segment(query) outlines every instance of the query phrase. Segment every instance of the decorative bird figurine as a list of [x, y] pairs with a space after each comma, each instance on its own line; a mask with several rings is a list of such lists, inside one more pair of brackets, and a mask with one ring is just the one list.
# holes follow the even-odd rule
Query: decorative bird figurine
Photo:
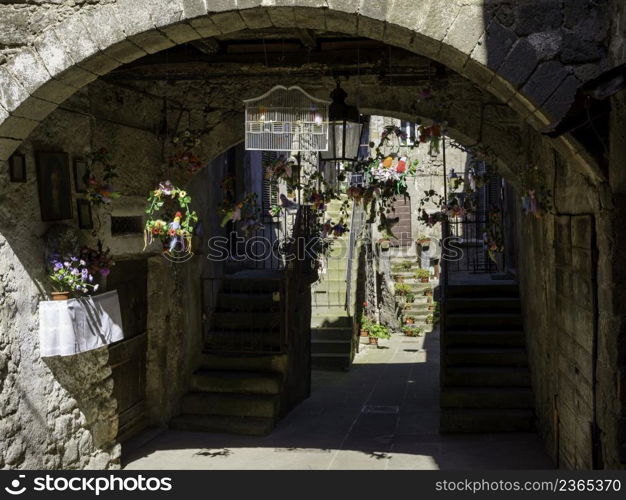
[[284, 194], [280, 194], [280, 205], [284, 208], [289, 210], [290, 209], [296, 209], [298, 208], [298, 204], [288, 199], [286, 195], [283, 193]]
[[169, 223], [168, 228], [168, 233], [171, 238], [169, 246], [169, 251], [171, 252], [175, 249], [177, 244], [179, 240], [178, 231], [181, 227], [181, 222], [182, 216], [181, 212], [176, 212], [175, 216], [173, 221]]

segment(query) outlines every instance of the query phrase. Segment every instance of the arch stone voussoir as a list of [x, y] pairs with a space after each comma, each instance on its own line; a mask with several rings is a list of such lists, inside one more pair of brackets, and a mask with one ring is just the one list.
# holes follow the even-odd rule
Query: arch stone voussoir
[[[198, 38], [217, 36], [247, 29], [278, 28], [309, 28], [362, 36], [382, 41], [433, 59], [456, 71], [506, 103], [535, 128], [541, 128], [558, 119], [566, 112], [581, 82], [572, 73], [573, 68], [556, 61], [546, 62], [539, 50], [523, 34], [518, 36], [514, 26], [496, 15], [498, 1], [488, 2], [449, 0], [443, 8], [441, 0], [383, 0], [374, 2], [370, 0], [117, 0], [113, 2], [82, 9], [45, 32], [32, 44], [16, 52], [0, 70], [0, 137], [4, 137], [3, 152], [7, 150], [33, 126], [78, 89], [125, 63]], [[571, 144], [563, 149], [578, 146], [568, 138]]]

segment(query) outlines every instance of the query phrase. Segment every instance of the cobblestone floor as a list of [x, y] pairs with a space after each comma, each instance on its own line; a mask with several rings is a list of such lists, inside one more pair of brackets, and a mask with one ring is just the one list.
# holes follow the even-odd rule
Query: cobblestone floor
[[423, 338], [393, 337], [378, 349], [369, 349], [358, 356], [350, 373], [314, 371], [312, 395], [281, 421], [270, 436], [254, 437], [169, 431], [162, 432], [146, 443], [125, 452], [126, 469], [453, 469], [460, 470], [517, 469], [540, 469], [553, 467], [538, 436], [532, 433], [465, 435], [439, 435], [438, 428], [439, 339], [436, 331]]

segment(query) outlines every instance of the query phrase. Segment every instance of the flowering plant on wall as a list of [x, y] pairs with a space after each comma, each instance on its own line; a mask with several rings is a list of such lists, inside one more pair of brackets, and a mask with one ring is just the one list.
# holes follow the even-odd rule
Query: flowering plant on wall
[[[117, 177], [116, 170], [116, 166], [112, 160], [112, 156], [104, 146], [98, 150], [87, 155], [87, 167], [83, 179], [86, 186], [87, 198], [93, 205], [99, 205], [110, 204], [112, 200], [118, 198], [120, 195], [111, 184], [112, 180]], [[96, 170], [99, 166], [103, 172], [100, 178], [96, 173]]]
[[192, 173], [195, 173], [203, 167], [203, 163], [199, 156], [193, 150], [201, 144], [200, 138], [201, 134], [199, 131], [194, 131], [186, 128], [182, 133], [175, 135], [171, 140], [174, 150], [168, 157], [170, 166], [182, 168], [187, 170]]
[[531, 166], [527, 165], [522, 170], [520, 174], [521, 188], [521, 200], [523, 213], [526, 215], [532, 215], [537, 218], [541, 218], [544, 214], [549, 213], [552, 209], [552, 195], [551, 191], [548, 187], [547, 181], [543, 172], [538, 166]]
[[164, 254], [174, 255], [191, 256], [192, 249], [191, 240], [195, 223], [198, 219], [197, 212], [190, 210], [191, 198], [186, 191], [174, 186], [170, 181], [166, 180], [160, 183], [157, 189], [151, 192], [148, 198], [148, 205], [146, 209], [148, 216], [144, 230], [144, 249], [156, 239], [161, 241]]
[[49, 262], [51, 274], [49, 276], [57, 292], [68, 292], [74, 295], [82, 295], [94, 292], [98, 289], [98, 285], [93, 283], [94, 279], [93, 275], [90, 270], [88, 262], [80, 257], [73, 255], [62, 256], [58, 254], [53, 254]]
[[97, 244], [97, 248], [83, 247], [80, 251], [80, 257], [87, 263], [90, 273], [94, 275], [99, 274], [102, 276], [107, 276], [110, 272], [111, 267], [115, 265], [115, 263], [110, 253], [110, 248], [104, 249], [102, 241], [98, 239]]

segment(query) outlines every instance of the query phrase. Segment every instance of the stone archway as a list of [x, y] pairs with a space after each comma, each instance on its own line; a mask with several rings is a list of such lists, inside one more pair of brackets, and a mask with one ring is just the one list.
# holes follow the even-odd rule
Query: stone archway
[[[506, 105], [507, 113], [526, 122], [523, 130], [509, 133], [501, 145], [512, 157], [515, 134], [527, 136], [524, 143], [537, 161], [545, 162], [556, 175], [567, 163], [573, 170], [563, 175], [563, 192], [581, 193], [585, 189], [582, 171], [593, 183], [602, 184], [603, 177], [583, 148], [568, 136], [550, 142], [544, 141], [536, 132], [564, 114], [580, 82], [574, 74], [590, 76], [596, 70], [583, 63], [545, 59], [531, 34], [560, 26], [561, 16], [547, 16], [545, 20], [534, 18], [531, 13], [520, 11], [525, 25], [518, 26], [517, 12], [499, 11], [499, 1], [486, 10], [480, 5], [452, 2], [443, 10], [438, 0], [423, 1], [418, 10], [410, 0], [375, 2], [352, 0], [238, 1], [212, 1], [209, 13], [204, 0], [147, 1], [119, 0], [111, 4], [84, 7], [19, 48], [0, 70], [0, 160], [5, 160], [56, 107], [84, 86], [125, 63], [188, 41], [249, 29], [276, 28], [299, 28], [320, 29], [368, 37], [429, 57], [454, 70], [498, 99], [498, 105]], [[569, 220], [558, 224], [558, 235], [550, 221], [543, 221], [528, 230], [528, 289], [541, 297], [559, 293], [574, 304], [567, 283], [579, 270], [572, 271], [572, 256], [589, 268], [589, 261], [581, 262], [580, 242], [587, 242], [584, 228]], [[601, 201], [602, 192], [595, 192], [578, 205], [561, 194], [560, 211], [599, 213], [605, 209]], [[563, 253], [564, 264], [555, 275], [549, 268], [556, 259], [541, 263], [540, 254], [556, 240], [566, 242], [568, 250]], [[602, 350], [604, 372], [598, 383], [604, 393], [610, 396], [616, 368], [609, 355]], [[560, 389], [547, 383], [540, 393], [544, 427], [552, 409], [552, 393]], [[616, 426], [614, 411], [610, 408], [600, 415], [607, 442], [615, 440]], [[587, 464], [581, 457], [587, 444], [585, 434], [567, 459], [566, 465]], [[553, 337], [546, 341], [536, 338], [537, 350], [558, 349]], [[537, 357], [537, 374], [547, 373], [557, 366]], [[373, 99], [365, 107], [380, 110], [389, 109], [388, 103]], [[560, 325], [547, 321], [534, 321], [533, 326], [547, 329]], [[568, 421], [568, 433], [579, 435], [580, 423]], [[545, 277], [533, 275], [532, 270], [543, 265], [547, 268]], [[497, 128], [490, 139], [495, 144], [505, 136]], [[585, 367], [586, 357], [573, 353], [574, 361]], [[578, 377], [578, 366], [572, 366], [572, 380]], [[479, 135], [466, 134], [467, 139], [479, 141]], [[6, 246], [6, 255], [14, 260], [15, 254]], [[612, 448], [609, 463], [616, 463], [615, 452]], [[613, 336], [607, 341], [607, 352], [612, 349]], [[557, 162], [552, 147], [561, 154]], [[609, 232], [608, 224], [599, 230]]]
[[[449, 2], [444, 10], [437, 1], [424, 2], [417, 7], [411, 2], [402, 0], [378, 2], [333, 0], [259, 1], [226, 0], [207, 4], [204, 0], [147, 1], [119, 0], [115, 3], [83, 8], [38, 36], [31, 46], [22, 46], [0, 71], [0, 159], [6, 159], [48, 113], [83, 86], [123, 64], [184, 42], [250, 28], [314, 28], [369, 37], [431, 58], [458, 72], [506, 103], [537, 130], [563, 117], [581, 81], [568, 73], [583, 65], [573, 62], [567, 66], [559, 61], [541, 62], [544, 45], [529, 39], [527, 35], [545, 28], [557, 28], [564, 22], [560, 14], [542, 20], [523, 8], [514, 11], [498, 2], [486, 7], [481, 4]], [[597, 180], [600, 176], [592, 161], [571, 136], [554, 141], [563, 158], [580, 163]]]

